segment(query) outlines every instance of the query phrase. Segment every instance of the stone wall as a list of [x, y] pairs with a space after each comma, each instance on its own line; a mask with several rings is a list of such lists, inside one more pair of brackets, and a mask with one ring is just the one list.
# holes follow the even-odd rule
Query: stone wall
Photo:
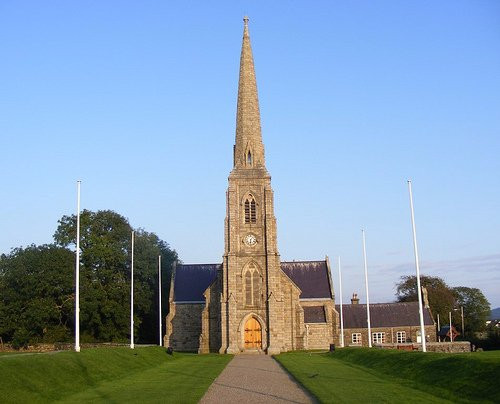
[[202, 330], [202, 312], [205, 306], [204, 304], [181, 304], [173, 302], [170, 306], [170, 312], [167, 318], [165, 341], [166, 346], [171, 346], [174, 350], [181, 351], [198, 351], [200, 343], [200, 337]]
[[467, 352], [471, 352], [471, 343], [468, 341], [460, 341], [458, 342], [452, 342], [454, 343], [446, 342], [441, 342], [443, 343], [435, 342], [426, 344], [427, 351], [436, 352], [456, 353]]
[[329, 345], [332, 340], [331, 326], [327, 323], [309, 323], [305, 325], [306, 331], [306, 349], [328, 349]]
[[[471, 346], [470, 342], [466, 341], [452, 342], [429, 342], [425, 345], [428, 352], [453, 353], [471, 352]], [[420, 351], [422, 350], [422, 345], [416, 343], [394, 344], [387, 344], [375, 345], [383, 349], [395, 349], [413, 351], [415, 350]]]
[[[283, 312], [278, 316], [281, 322], [281, 328], [278, 328], [280, 334], [280, 338], [282, 342], [281, 349], [283, 351], [287, 351], [301, 349], [303, 345], [304, 332], [303, 317], [303, 311], [300, 306], [299, 301], [300, 290], [295, 286], [285, 274], [280, 270], [283, 307]], [[302, 317], [299, 313], [302, 312]]]
[[[74, 350], [74, 343], [63, 343], [58, 342], [54, 343], [46, 343], [32, 344], [18, 350], [12, 347], [12, 345], [7, 343], [0, 346], [0, 352], [17, 352], [21, 353], [30, 352], [39, 353], [57, 351], [67, 351]], [[83, 343], [79, 345], [82, 349], [99, 348], [122, 347], [128, 347], [131, 345], [128, 343]]]

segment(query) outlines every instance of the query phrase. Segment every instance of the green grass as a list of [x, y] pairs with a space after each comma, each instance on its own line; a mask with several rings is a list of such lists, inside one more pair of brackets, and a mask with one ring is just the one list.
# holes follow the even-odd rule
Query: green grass
[[146, 347], [133, 350], [126, 348], [105, 348], [83, 350], [79, 353], [69, 352], [23, 356], [7, 356], [0, 359], [0, 395], [2, 403], [38, 403], [58, 401], [71, 403], [80, 402], [165, 402], [196, 403], [203, 395], [213, 381], [231, 359], [231, 355], [203, 355], [176, 353], [172, 356], [167, 355], [164, 349], [157, 347]]
[[362, 400], [381, 402], [500, 402], [500, 395], [497, 384], [500, 379], [500, 352], [488, 352], [465, 354], [448, 354], [394, 351], [390, 350], [345, 348], [332, 353], [314, 354], [306, 352], [295, 352], [278, 355], [276, 358], [299, 382], [322, 402], [358, 402]]

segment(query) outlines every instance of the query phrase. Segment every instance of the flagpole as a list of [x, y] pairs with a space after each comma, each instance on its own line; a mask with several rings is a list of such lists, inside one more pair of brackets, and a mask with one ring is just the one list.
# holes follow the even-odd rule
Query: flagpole
[[450, 338], [450, 342], [453, 343], [453, 339], [452, 326], [452, 315], [450, 310], [449, 315], [449, 328]]
[[342, 290], [342, 285], [341, 264], [341, 260], [339, 255], [338, 257], [338, 261], [339, 279], [339, 283], [340, 303], [340, 312], [341, 332], [341, 347], [344, 347], [344, 332], [343, 311]]
[[77, 180], [77, 233], [76, 237], [75, 266], [75, 351], [80, 353], [80, 310], [79, 303], [80, 295], [79, 291], [80, 283], [80, 272], [79, 268], [80, 264], [80, 196], [81, 180]]
[[162, 300], [161, 289], [162, 285], [161, 280], [161, 255], [159, 255], [158, 258], [158, 275], [159, 295], [159, 303], [158, 301], [159, 307], [159, 345], [163, 347], [162, 338]]
[[437, 325], [438, 333], [439, 343], [440, 341], [441, 343], [439, 334], [440, 332], [440, 317], [438, 312], [437, 314]]
[[412, 185], [411, 180], [407, 180], [408, 184], [410, 202], [411, 218], [413, 235], [413, 239], [415, 260], [416, 271], [417, 285], [417, 291], [419, 307], [420, 328], [422, 347], [422, 351], [426, 353], [426, 340], [424, 324], [423, 311], [421, 289], [419, 263], [418, 251], [417, 244], [415, 223], [414, 214], [413, 200], [412, 191]]
[[134, 231], [132, 231], [131, 238], [131, 296], [130, 319], [130, 348], [134, 350], [134, 293], [134, 278], [133, 274], [134, 268]]
[[363, 231], [362, 229], [363, 252], [364, 262], [365, 282], [366, 294], [367, 314], [368, 336], [368, 345], [371, 349], [372, 346], [371, 329], [370, 317], [369, 298], [368, 278], [367, 271], [366, 246], [365, 233], [364, 229]]

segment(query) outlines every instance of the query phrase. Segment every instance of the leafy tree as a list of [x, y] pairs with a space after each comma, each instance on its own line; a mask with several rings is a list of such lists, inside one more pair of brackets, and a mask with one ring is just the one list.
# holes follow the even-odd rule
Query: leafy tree
[[32, 245], [25, 248], [19, 248], [12, 250], [10, 254], [0, 256], [0, 319], [0, 335], [5, 342], [12, 340], [16, 346], [24, 346], [30, 341], [39, 341], [52, 342], [56, 336], [58, 341], [67, 341], [70, 337], [69, 329], [73, 327], [74, 299], [73, 273], [74, 269], [74, 253], [65, 248], [49, 245], [36, 246]]
[[[107, 341], [124, 341], [129, 338], [130, 320], [130, 281], [131, 235], [132, 228], [126, 219], [115, 212], [107, 210], [95, 212], [85, 210], [80, 214], [81, 232], [81, 289], [80, 296], [82, 341], [88, 340]], [[140, 229], [135, 232], [134, 265], [134, 330], [139, 342], [158, 342], [158, 302], [157, 263], [158, 256], [162, 255], [162, 266], [164, 291], [168, 292], [171, 265], [177, 258], [176, 252], [170, 249], [168, 245], [154, 234]], [[64, 247], [73, 246], [76, 241], [76, 215], [62, 217], [54, 236], [57, 244]]]
[[[18, 348], [33, 342], [72, 341], [74, 331], [74, 276], [76, 229], [76, 216], [62, 216], [54, 236], [56, 244], [14, 249], [8, 254], [0, 255], [0, 336], [3, 341], [10, 341]], [[128, 341], [130, 329], [130, 262], [131, 226], [123, 216], [109, 210], [94, 212], [84, 210], [81, 215], [80, 313], [82, 341]], [[176, 252], [154, 234], [140, 229], [135, 232], [134, 293], [135, 334], [138, 342], [157, 343], [158, 336], [158, 255], [162, 255], [163, 314], [167, 312], [172, 262], [178, 259]]]
[[[473, 333], [485, 330], [487, 321], [489, 317], [491, 309], [490, 304], [482, 292], [478, 288], [460, 287], [455, 287], [452, 289], [456, 302], [456, 307], [463, 307], [464, 315], [464, 321], [465, 335], [470, 335]], [[460, 325], [461, 329], [461, 313], [456, 311], [455, 314], [455, 323]]]
[[[97, 340], [108, 341], [126, 341], [128, 333], [129, 313], [129, 289], [130, 269], [128, 263], [131, 228], [127, 220], [117, 213], [110, 211], [92, 212], [85, 209], [80, 216], [80, 238], [81, 256], [80, 279], [80, 313], [82, 340], [87, 341]], [[54, 238], [57, 244], [64, 247], [73, 247], [76, 243], [76, 215], [63, 216], [55, 233]]]
[[[436, 277], [421, 275], [421, 285], [427, 289], [428, 295], [429, 305], [435, 319], [439, 313], [442, 324], [443, 320], [448, 318], [449, 312], [453, 310], [455, 303], [455, 297], [452, 289], [447, 285], [443, 279]], [[398, 302], [418, 301], [416, 275], [411, 276], [402, 276], [396, 286], [396, 297]]]

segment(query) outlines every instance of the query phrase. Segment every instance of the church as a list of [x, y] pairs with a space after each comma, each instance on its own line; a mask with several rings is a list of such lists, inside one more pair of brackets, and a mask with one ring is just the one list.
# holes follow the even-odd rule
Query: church
[[325, 348], [334, 342], [339, 316], [334, 303], [334, 292], [328, 258], [316, 261], [281, 262], [277, 244], [277, 225], [274, 213], [273, 194], [270, 175], [266, 168], [264, 146], [262, 138], [256, 79], [248, 26], [248, 18], [245, 17], [239, 76], [235, 145], [233, 151], [233, 168], [229, 175], [226, 199], [226, 217], [224, 223], [225, 244], [222, 263], [216, 264], [177, 265], [173, 272], [164, 344], [176, 350], [186, 351], [232, 353], [254, 350], [275, 354], [288, 350]]
[[[179, 351], [212, 352], [236, 354], [246, 351], [263, 352], [271, 355], [292, 350], [329, 348], [331, 344], [340, 344], [341, 330], [339, 319], [340, 306], [335, 307], [335, 297], [329, 260], [281, 262], [277, 244], [277, 225], [274, 213], [273, 194], [270, 175], [266, 168], [254, 64], [248, 28], [248, 18], [245, 16], [239, 77], [235, 144], [233, 151], [233, 168], [229, 176], [226, 197], [226, 217], [224, 223], [224, 251], [222, 263], [210, 264], [177, 264], [172, 275], [164, 345]], [[350, 305], [344, 305], [344, 345], [367, 346], [370, 338], [374, 344], [403, 344], [411, 342], [420, 342], [418, 304], [414, 302], [377, 304], [373, 306], [371, 336], [367, 333], [366, 305], [360, 305], [355, 294]], [[427, 303], [425, 313], [425, 331], [428, 341], [435, 341], [435, 324]]]

